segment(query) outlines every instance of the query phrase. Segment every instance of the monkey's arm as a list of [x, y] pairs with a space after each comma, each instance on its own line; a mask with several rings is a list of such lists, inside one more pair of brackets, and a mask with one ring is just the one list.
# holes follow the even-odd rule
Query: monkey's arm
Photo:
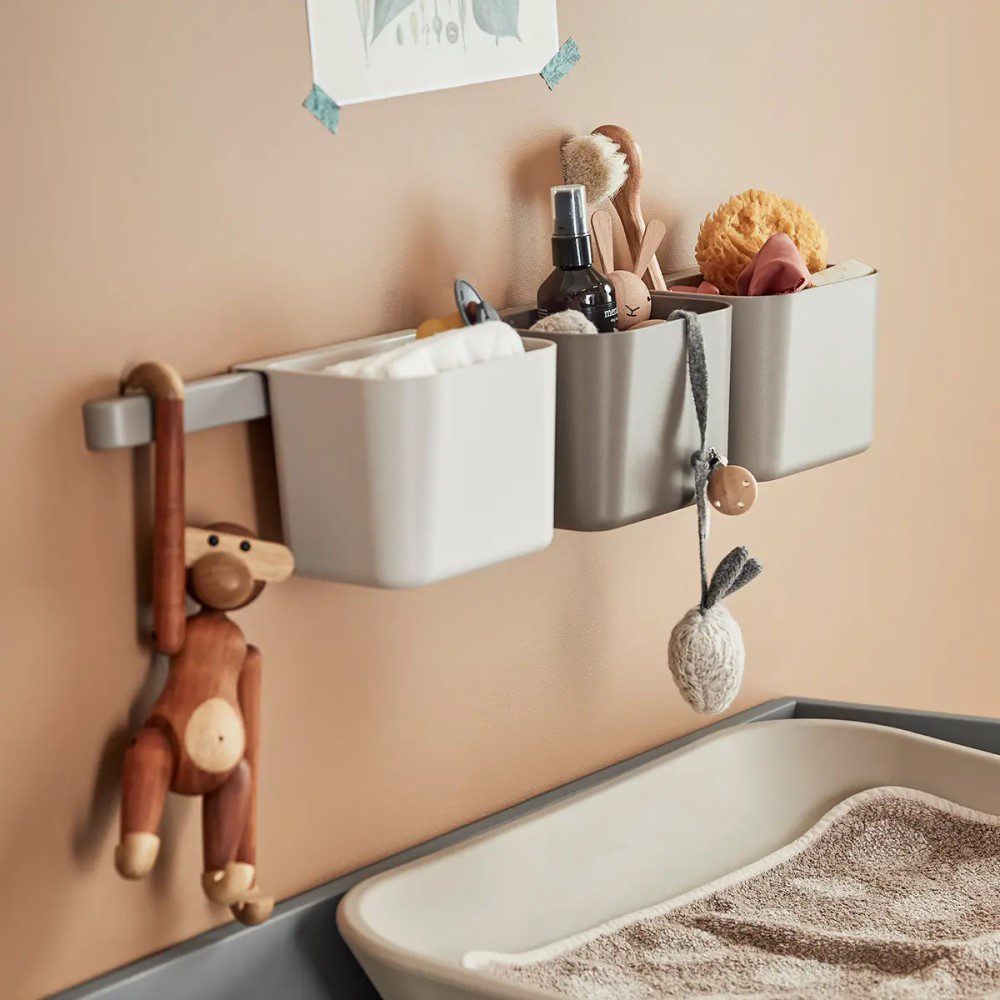
[[249, 811], [245, 829], [235, 859], [256, 866], [257, 824], [257, 793], [259, 776], [260, 720], [260, 701], [262, 660], [260, 651], [250, 644], [247, 648], [247, 653], [239, 679], [238, 694], [246, 735], [245, 758], [250, 768], [250, 794]]
[[[237, 853], [237, 860], [254, 866], [256, 874], [257, 822], [257, 799], [259, 774], [260, 720], [260, 698], [262, 661], [260, 651], [255, 647], [249, 646], [239, 682], [238, 694], [246, 732], [245, 758], [250, 775], [250, 801], [245, 829]], [[251, 892], [246, 900], [231, 907], [234, 916], [241, 922], [248, 925], [256, 925], [267, 919], [274, 907], [274, 898], [261, 896], [255, 876], [255, 883]]]

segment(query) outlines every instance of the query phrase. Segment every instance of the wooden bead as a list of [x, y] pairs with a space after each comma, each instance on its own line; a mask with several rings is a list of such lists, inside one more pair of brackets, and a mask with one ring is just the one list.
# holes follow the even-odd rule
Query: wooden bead
[[734, 465], [717, 465], [709, 477], [707, 488], [707, 496], [711, 508], [727, 515], [740, 515], [750, 510], [757, 499], [758, 487], [754, 476], [745, 468]]

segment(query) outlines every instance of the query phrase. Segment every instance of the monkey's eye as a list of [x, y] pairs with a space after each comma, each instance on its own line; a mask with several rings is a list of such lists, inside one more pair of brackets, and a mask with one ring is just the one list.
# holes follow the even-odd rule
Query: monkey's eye
[[220, 540], [218, 536], [213, 534], [208, 537], [207, 541], [209, 545], [213, 547], [218, 546]]
[[241, 551], [246, 552], [250, 551], [251, 547], [251, 543], [245, 540], [241, 541], [239, 546]]

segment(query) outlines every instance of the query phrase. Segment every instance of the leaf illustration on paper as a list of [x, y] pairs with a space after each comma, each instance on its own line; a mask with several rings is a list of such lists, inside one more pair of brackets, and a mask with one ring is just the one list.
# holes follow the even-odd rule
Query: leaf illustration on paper
[[519, 6], [520, 0], [472, 0], [473, 15], [477, 25], [484, 33], [494, 36], [498, 46], [500, 37], [513, 37], [520, 41], [518, 28]]
[[366, 65], [368, 61], [369, 49], [369, 29], [371, 21], [371, 6], [372, 0], [356, 0], [356, 4], [363, 40], [365, 53]]
[[410, 11], [410, 28], [414, 43], [415, 45], [419, 40], [420, 28], [419, 17], [416, 10]]
[[467, 9], [467, 0], [458, 0], [460, 21], [461, 25], [461, 32], [463, 44], [463, 49], [467, 50], [466, 31]]
[[385, 27], [402, 11], [411, 5], [415, 0], [374, 0], [374, 12], [372, 38], [373, 43]]

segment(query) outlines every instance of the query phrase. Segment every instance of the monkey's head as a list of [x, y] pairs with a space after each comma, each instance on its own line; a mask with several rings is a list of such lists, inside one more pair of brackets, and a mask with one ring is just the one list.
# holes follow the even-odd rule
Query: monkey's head
[[266, 582], [281, 582], [291, 575], [294, 565], [291, 551], [283, 545], [259, 540], [255, 533], [244, 527], [233, 523], [219, 522], [204, 528], [186, 527], [185, 532], [185, 562], [188, 568], [187, 587], [191, 596], [205, 608], [223, 611], [235, 610], [252, 602], [263, 590]]

